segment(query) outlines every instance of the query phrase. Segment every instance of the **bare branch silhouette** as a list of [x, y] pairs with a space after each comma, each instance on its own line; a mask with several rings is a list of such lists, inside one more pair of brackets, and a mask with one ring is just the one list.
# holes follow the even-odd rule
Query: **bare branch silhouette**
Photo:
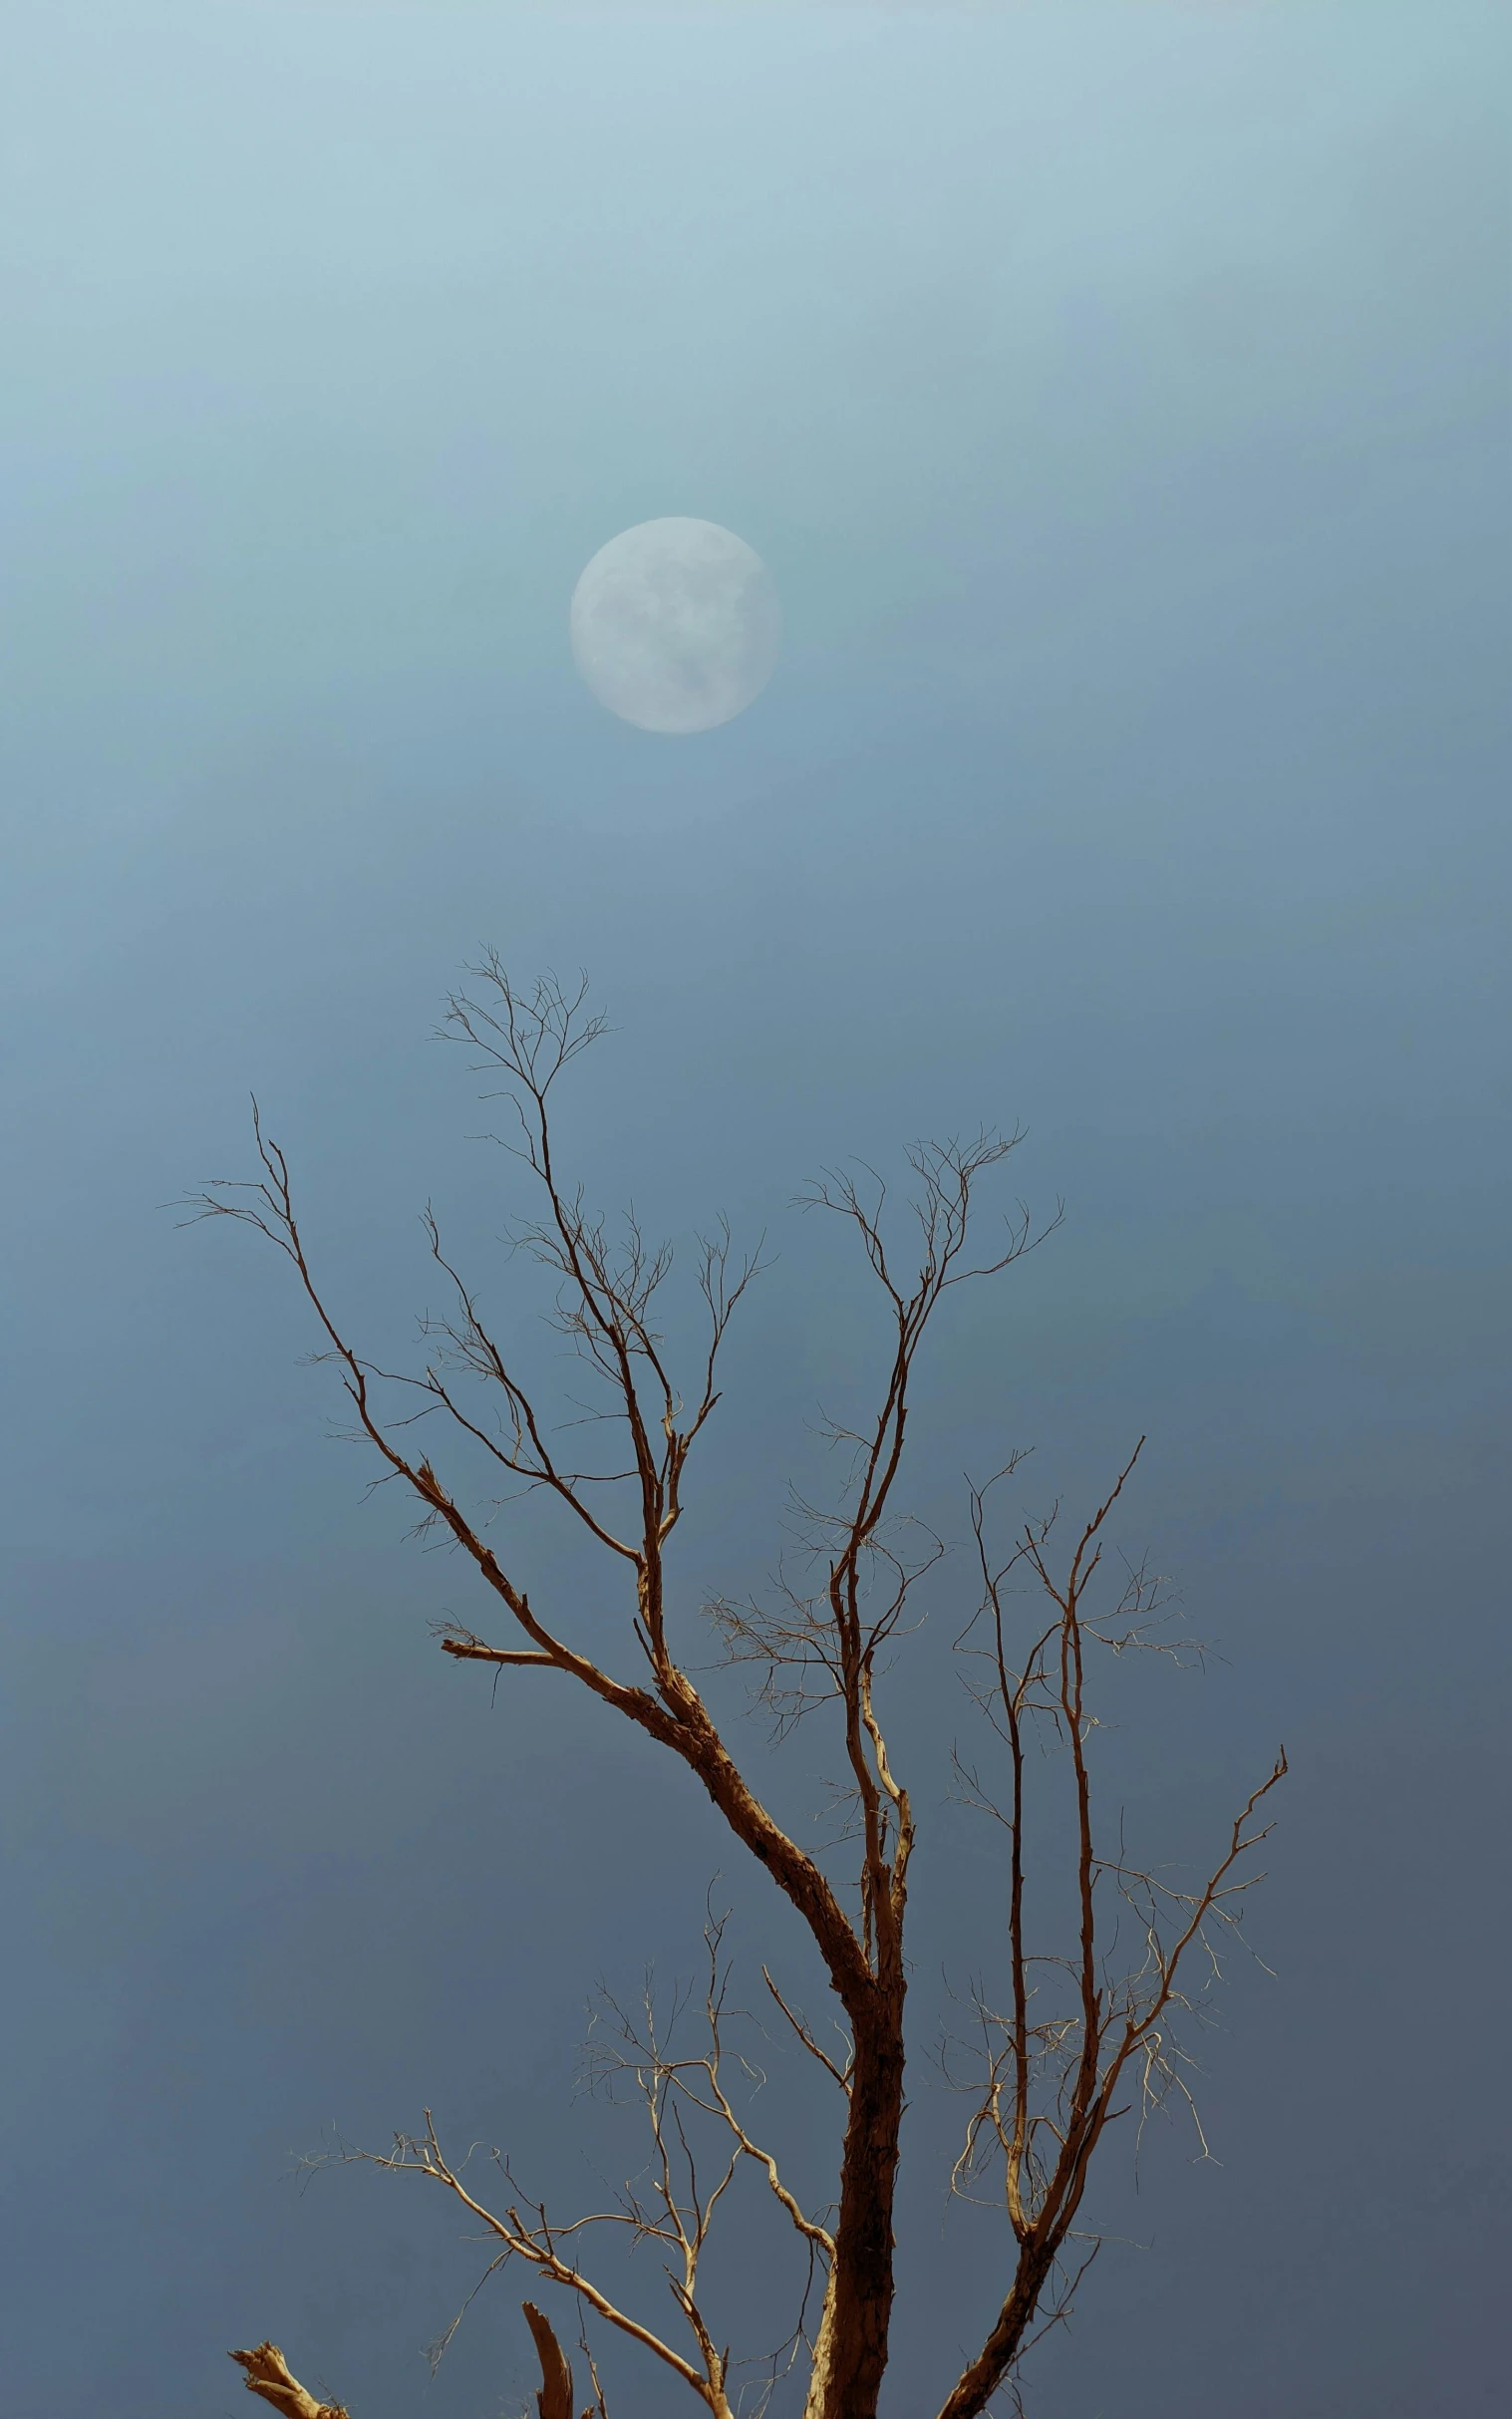
[[[686, 1767], [735, 1839], [770, 1877], [815, 1950], [833, 2001], [832, 2046], [764, 1966], [761, 1977], [784, 2029], [840, 2091], [834, 2207], [806, 2206], [752, 2104], [763, 2073], [738, 2039], [755, 2019], [733, 2003], [723, 1918], [709, 1920], [702, 1992], [601, 2007], [592, 2071], [610, 2091], [630, 2090], [649, 2130], [650, 2164], [608, 2207], [562, 2221], [519, 2189], [501, 2152], [488, 2198], [445, 2152], [432, 2119], [382, 2154], [342, 2149], [337, 2157], [425, 2178], [472, 2216], [494, 2248], [486, 2274], [513, 2259], [571, 2296], [583, 2318], [640, 2348], [722, 2419], [734, 2419], [733, 2361], [700, 2282], [707, 2245], [741, 2174], [754, 2178], [802, 2266], [800, 2313], [782, 2347], [741, 2357], [763, 2368], [761, 2394], [806, 2361], [804, 2419], [874, 2419], [889, 2349], [908, 1977], [904, 1939], [918, 1817], [882, 1722], [883, 1680], [918, 1632], [921, 1583], [943, 1567], [947, 1544], [898, 1501], [920, 1351], [947, 1294], [1003, 1275], [1050, 1234], [1019, 1204], [984, 1251], [974, 1241], [978, 1193], [1022, 1140], [989, 1130], [911, 1149], [909, 1199], [895, 1207], [874, 1171], [827, 1170], [798, 1200], [848, 1227], [880, 1296], [886, 1350], [873, 1407], [825, 1427], [845, 1466], [833, 1499], [794, 1502], [800, 1572], [783, 1572], [767, 1601], [690, 1603], [668, 1580], [691, 1454], [719, 1403], [722, 1348], [762, 1262], [736, 1254], [725, 1222], [699, 1242], [694, 1276], [705, 1336], [685, 1394], [658, 1320], [675, 1257], [628, 1213], [613, 1230], [559, 1170], [550, 1110], [557, 1079], [607, 1031], [581, 984], [518, 986], [491, 952], [449, 1004], [444, 1026], [513, 1112], [498, 1141], [534, 1189], [535, 1211], [509, 1229], [509, 1247], [546, 1272], [554, 1296], [547, 1320], [583, 1372], [564, 1424], [539, 1401], [516, 1350], [424, 1211], [425, 1244], [450, 1306], [421, 1320], [421, 1365], [387, 1371], [359, 1352], [311, 1260], [286, 1158], [252, 1108], [258, 1175], [202, 1187], [183, 1207], [251, 1226], [291, 1262], [363, 1442], [418, 1505], [420, 1528], [451, 1538], [504, 1624], [501, 1644], [458, 1621], [437, 1632], [445, 1655], [504, 1671], [552, 1670], [627, 1720]], [[1107, 1528], [1138, 1458], [1138, 1446], [1060, 1564], [1053, 1553], [1057, 1514], [1024, 1524], [1004, 1562], [989, 1545], [989, 1501], [1023, 1456], [968, 1496], [981, 1602], [955, 1644], [1007, 1774], [1002, 1782], [958, 1754], [957, 1792], [1004, 1827], [1007, 1969], [1002, 1990], [971, 1986], [971, 2040], [944, 2053], [950, 2078], [974, 2094], [954, 2187], [971, 2199], [994, 2170], [1013, 2241], [1012, 2272], [980, 2350], [944, 2395], [940, 2419], [972, 2419], [1006, 2390], [1028, 2345], [1061, 2317], [1096, 2246], [1075, 2228], [1097, 2143], [1123, 2109], [1189, 2101], [1181, 2023], [1200, 2011], [1188, 1968], [1216, 1979], [1286, 1758], [1249, 1797], [1207, 1879], [1189, 1887], [1099, 1849], [1093, 1815], [1091, 1654], [1196, 1653], [1174, 1629], [1165, 1584], [1136, 1562], [1109, 1603], [1100, 1595]], [[702, 1613], [782, 1739], [810, 1716], [833, 1724], [843, 1839], [810, 1851], [768, 1810], [691, 1675], [684, 1642]], [[496, 1547], [441, 1462], [446, 1436], [521, 1490], [551, 1497], [626, 1583], [626, 1616], [616, 1644], [589, 1649], [571, 1603], [538, 1612], [508, 1541]], [[1064, 1758], [1070, 1775], [1070, 1938], [1047, 1951], [1031, 1945], [1025, 1890], [1026, 1746], [1033, 1735]], [[665, 2329], [609, 2293], [585, 2265], [601, 2228], [656, 2256], [673, 2308]], [[541, 2371], [540, 2419], [571, 2419], [572, 2374], [548, 2315], [525, 2303]], [[250, 2388], [299, 2419], [329, 2419], [266, 2344], [240, 2359]], [[1118, 1965], [1119, 1910], [1138, 1943], [1132, 1965]], [[1035, 1607], [1020, 1642], [1010, 1599], [1019, 1588]], [[608, 2415], [585, 2332], [594, 2411]], [[849, 1842], [849, 1872], [833, 1881], [827, 1860]], [[601, 1460], [574, 1441], [585, 1431], [607, 1441]]]

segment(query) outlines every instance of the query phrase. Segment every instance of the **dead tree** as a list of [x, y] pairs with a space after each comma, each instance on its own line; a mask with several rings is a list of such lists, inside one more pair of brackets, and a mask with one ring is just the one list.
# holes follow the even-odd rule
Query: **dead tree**
[[[656, 1310], [673, 1261], [629, 1220], [617, 1238], [557, 1166], [551, 1116], [553, 1087], [604, 1025], [552, 979], [521, 990], [491, 954], [450, 1004], [444, 1031], [469, 1049], [517, 1113], [516, 1152], [540, 1207], [512, 1237], [556, 1283], [556, 1324], [602, 1390], [624, 1451], [606, 1467], [577, 1467], [426, 1213], [428, 1244], [453, 1306], [421, 1326], [428, 1346], [418, 1372], [386, 1372], [359, 1353], [308, 1258], [284, 1153], [253, 1120], [261, 1173], [248, 1184], [214, 1183], [184, 1206], [251, 1224], [290, 1260], [350, 1402], [356, 1434], [472, 1566], [505, 1636], [450, 1628], [439, 1644], [456, 1662], [563, 1675], [684, 1764], [739, 1844], [765, 1870], [817, 1950], [838, 2014], [834, 2051], [764, 1968], [769, 1999], [838, 2092], [836, 2200], [816, 2214], [790, 2192], [733, 2076], [721, 1922], [709, 1931], [709, 1978], [694, 2051], [662, 2032], [654, 2006], [619, 2022], [611, 2065], [642, 2097], [652, 2137], [651, 2183], [618, 2207], [561, 2224], [516, 2188], [505, 2160], [487, 2200], [448, 2156], [430, 2119], [375, 2163], [425, 2177], [471, 2214], [498, 2251], [569, 2295], [586, 2321], [633, 2340], [719, 2419], [733, 2419], [732, 2357], [700, 2295], [700, 2261], [732, 2177], [749, 2162], [819, 2282], [817, 2322], [800, 2317], [791, 2347], [807, 2366], [804, 2419], [873, 2419], [887, 2362], [894, 2289], [894, 2210], [905, 2073], [905, 1928], [917, 1810], [889, 1752], [877, 1695], [884, 1648], [902, 1641], [912, 1593], [943, 1548], [909, 1546], [896, 1503], [918, 1356], [946, 1293], [1003, 1274], [1041, 1239], [1021, 1207], [980, 1257], [971, 1248], [975, 1193], [1020, 1138], [989, 1133], [912, 1150], [912, 1249], [901, 1261], [882, 1184], [831, 1172], [801, 1198], [847, 1223], [879, 1289], [887, 1341], [880, 1394], [869, 1417], [844, 1432], [851, 1468], [838, 1502], [804, 1507], [818, 1584], [767, 1604], [686, 1605], [670, 1587], [668, 1560], [693, 1448], [717, 1406], [720, 1351], [757, 1263], [734, 1259], [728, 1228], [701, 1244], [696, 1272], [707, 1330], [696, 1380], [686, 1399], [669, 1367]], [[972, 2198], [992, 2167], [1014, 2246], [999, 2306], [961, 2374], [942, 2379], [938, 2419], [973, 2419], [1013, 2377], [1027, 2344], [1069, 2305], [1089, 2165], [1106, 2128], [1128, 2106], [1184, 2092], [1181, 2017], [1194, 2011], [1193, 1970], [1210, 1982], [1263, 1837], [1262, 1803], [1285, 1771], [1285, 1756], [1246, 1801], [1205, 1881], [1185, 1892], [1100, 1851], [1094, 1830], [1087, 1659], [1096, 1649], [1170, 1648], [1159, 1589], [1139, 1570], [1110, 1609], [1098, 1595], [1105, 1528], [1139, 1451], [1057, 1562], [1053, 1517], [1023, 1525], [1005, 1561], [988, 1544], [989, 1482], [970, 1497], [981, 1605], [956, 1644], [1002, 1749], [1002, 1785], [962, 1761], [964, 1792], [1004, 1826], [1006, 1961], [1002, 1999], [974, 1992], [975, 2069], [949, 2072], [974, 2095], [955, 2187]], [[415, 1432], [415, 1409], [438, 1415], [515, 1485], [546, 1492], [625, 1576], [627, 1675], [586, 1653], [554, 1610], [536, 1607], [507, 1546], [496, 1549]], [[782, 1727], [814, 1713], [834, 1723], [852, 1806], [855, 1861], [847, 1877], [799, 1845], [769, 1812], [687, 1670], [688, 1622], [709, 1615]], [[1052, 1957], [1031, 1936], [1024, 1867], [1028, 1745], [1035, 1732], [1058, 1745], [1069, 1773], [1068, 1941]], [[626, 2226], [661, 2256], [677, 2325], [667, 2332], [622, 2305], [594, 2280], [584, 2239], [602, 2225]], [[249, 2389], [296, 2419], [332, 2419], [267, 2343], [237, 2358]], [[540, 2419], [573, 2419], [573, 2375], [547, 2315], [524, 2304], [542, 2372]], [[1127, 1970], [1114, 1950], [1133, 1913], [1137, 1950]], [[700, 2128], [722, 2146], [712, 2173], [694, 2147]], [[1015, 1595], [1040, 1608], [1017, 1644]], [[588, 2415], [606, 2410], [595, 2367]]]

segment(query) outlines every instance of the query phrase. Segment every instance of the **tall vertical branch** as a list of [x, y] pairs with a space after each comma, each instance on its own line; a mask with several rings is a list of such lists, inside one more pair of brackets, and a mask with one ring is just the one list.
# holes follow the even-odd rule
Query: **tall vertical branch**
[[[994, 2142], [1003, 2162], [1006, 2205], [1018, 2251], [1012, 2279], [979, 2355], [967, 2364], [941, 2408], [940, 2419], [978, 2419], [1031, 2342], [1086, 2191], [1089, 2166], [1130, 2068], [1139, 2070], [1141, 2091], [1157, 2096], [1174, 2081], [1180, 2052], [1165, 2030], [1173, 2010], [1191, 2008], [1179, 1985], [1183, 1961], [1197, 1943], [1215, 1952], [1206, 1927], [1236, 1921], [1230, 1904], [1260, 1877], [1235, 1871], [1270, 1832], [1251, 1818], [1288, 1769], [1284, 1751], [1233, 1822], [1226, 1851], [1197, 1892], [1184, 1892], [1099, 1853], [1094, 1832], [1086, 1680], [1087, 1644], [1178, 1652], [1158, 1631], [1164, 1600], [1143, 1571], [1135, 1571], [1109, 1620], [1088, 1613], [1086, 1600], [1101, 1565], [1102, 1532], [1144, 1448], [1142, 1436], [1108, 1493], [1080, 1533], [1063, 1580], [1053, 1573], [1048, 1543], [1057, 1515], [1027, 1525], [1007, 1565], [994, 1571], [985, 1541], [985, 1489], [973, 1492], [972, 1511], [986, 1611], [992, 1622], [992, 1686], [978, 1695], [1010, 1753], [1009, 2012], [1005, 2018], [978, 2001], [988, 2046], [986, 2080], [972, 2115], [956, 2178], [976, 2173], [986, 2145]], [[1074, 1817], [1072, 1879], [1076, 1939], [1070, 1957], [1033, 1959], [1027, 1944], [1024, 1908], [1025, 1730], [1033, 1720], [1046, 1720], [1069, 1756]], [[1097, 1915], [1097, 1885], [1106, 1881], [1139, 1905], [1147, 1953], [1141, 1966], [1119, 1978], [1111, 1976]], [[1006, 1588], [1013, 1571], [1025, 1565], [1055, 1613], [1015, 1669], [1006, 1647]], [[1063, 1968], [1071, 1985], [1073, 2011], [1031, 2019], [1030, 1965]], [[1052, 2304], [1051, 2318], [1064, 2313], [1085, 2262]], [[1003, 2122], [1004, 2068], [1012, 2080], [1012, 2115]], [[1046, 2085], [1045, 2106], [1034, 2106], [1037, 2081]], [[1036, 2144], [1043, 2134], [1054, 2147], [1043, 2159]], [[996, 1811], [967, 1773], [973, 1796]]]

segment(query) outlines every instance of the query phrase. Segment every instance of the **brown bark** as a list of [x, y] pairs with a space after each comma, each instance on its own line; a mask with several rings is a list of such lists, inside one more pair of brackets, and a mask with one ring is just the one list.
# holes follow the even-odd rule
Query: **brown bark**
[[573, 2375], [549, 2320], [541, 2310], [528, 2300], [521, 2305], [534, 2341], [542, 2372], [543, 2383], [536, 2396], [539, 2419], [573, 2419]]
[[940, 2419], [979, 2419], [997, 2388], [1011, 2368], [1032, 2323], [1055, 2263], [1055, 2251], [1047, 2244], [1022, 2258], [1015, 2285], [978, 2357], [963, 2374], [940, 2411]]
[[893, 2292], [893, 2213], [903, 2101], [904, 2049], [902, 2026], [904, 1981], [901, 1973], [874, 1988], [877, 2003], [857, 2025], [850, 2105], [843, 2150], [833, 2284], [820, 2411], [823, 2419], [873, 2419], [886, 2366]]

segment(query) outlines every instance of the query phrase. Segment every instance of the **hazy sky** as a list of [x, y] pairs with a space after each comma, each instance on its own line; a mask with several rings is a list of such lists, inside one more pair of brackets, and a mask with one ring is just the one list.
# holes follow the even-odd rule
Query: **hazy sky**
[[[1033, 2419], [1417, 2419], [1498, 2408], [1504, 2386], [1509, 64], [1505, 10], [1467, 0], [1042, 0], [1041, 6], [519, 8], [464, 0], [10, 0], [0, 32], [0, 809], [4, 848], [6, 2406], [13, 2419], [186, 2419], [246, 2408], [224, 2348], [270, 2333], [359, 2419], [514, 2412], [529, 2389], [512, 2276], [491, 2284], [431, 2385], [421, 2348], [446, 2324], [480, 2264], [448, 2210], [366, 2172], [288, 2181], [325, 2129], [380, 2144], [430, 2101], [454, 2135], [509, 2143], [536, 2189], [580, 2205], [635, 2154], [571, 2095], [585, 1996], [687, 1968], [722, 1867], [747, 1962], [795, 1953], [679, 1776], [559, 1694], [498, 1690], [441, 1663], [427, 1622], [476, 1612], [464, 1573], [404, 1543], [405, 1513], [325, 1426], [329, 1378], [281, 1270], [234, 1232], [178, 1232], [160, 1205], [200, 1177], [243, 1172], [254, 1086], [345, 1310], [376, 1350], [402, 1351], [428, 1295], [417, 1211], [432, 1198], [506, 1301], [503, 1172], [466, 1137], [492, 1114], [430, 1033], [446, 990], [481, 942], [523, 969], [587, 968], [616, 1028], [565, 1110], [565, 1142], [595, 1193], [680, 1234], [723, 1208], [778, 1258], [737, 1347], [680, 1568], [684, 1612], [773, 1561], [817, 1401], [865, 1382], [877, 1337], [858, 1277], [785, 1205], [820, 1162], [980, 1119], [1025, 1123], [1014, 1177], [1062, 1231], [940, 1335], [920, 1407], [915, 1502], [962, 1528], [960, 1474], [1034, 1443], [1027, 1502], [1077, 1500], [1144, 1429], [1151, 1439], [1125, 1538], [1179, 1574], [1196, 1628], [1222, 1642], [1206, 1674], [1131, 1701], [1108, 1786], [1172, 1853], [1202, 1843], [1284, 1738], [1294, 1763], [1254, 1931], [1274, 1977], [1240, 1972], [1207, 2053], [1201, 2105], [1217, 2165], [1163, 2133], [1133, 2195], [1118, 2145], [1094, 2216], [1125, 2239], [1031, 2371]], [[587, 558], [620, 528], [661, 513], [728, 523], [777, 579], [787, 650], [756, 706], [689, 741], [615, 722], [578, 681], [566, 607]], [[959, 2345], [981, 2339], [1003, 2245], [989, 2220], [946, 2216], [937, 2157], [958, 2126], [931, 2066], [942, 1961], [958, 1979], [993, 1873], [985, 1847], [943, 1803], [955, 1683], [927, 1642], [910, 1667], [904, 1731], [930, 1836], [889, 2409], [935, 2409]], [[736, 2314], [782, 2281], [764, 2219], [733, 2234], [721, 2290]], [[616, 2362], [615, 2419], [662, 2419], [660, 2380]], [[577, 1586], [577, 1566], [532, 1526], [533, 1591]]]

